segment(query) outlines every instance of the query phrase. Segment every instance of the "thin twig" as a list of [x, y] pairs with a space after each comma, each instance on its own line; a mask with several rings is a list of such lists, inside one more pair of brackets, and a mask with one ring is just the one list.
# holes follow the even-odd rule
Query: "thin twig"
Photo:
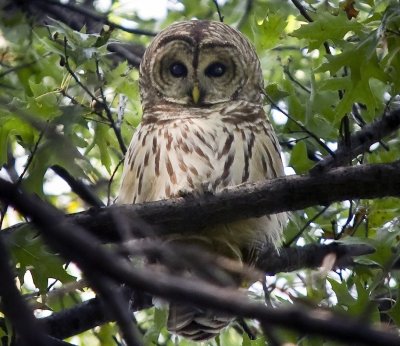
[[385, 114], [379, 119], [365, 126], [359, 131], [350, 136], [347, 140], [350, 144], [346, 146], [344, 145], [340, 146], [336, 152], [334, 157], [328, 156], [324, 158], [311, 169], [309, 173], [319, 173], [328, 169], [346, 164], [358, 155], [368, 151], [371, 145], [379, 141], [386, 136], [397, 131], [400, 127], [400, 108], [395, 110], [394, 110], [389, 114]]
[[251, 341], [252, 340], [256, 340], [256, 336], [250, 328], [249, 326], [243, 318], [238, 318], [237, 323], [238, 321], [239, 326], [241, 327], [243, 332], [247, 334]]
[[[125, 155], [126, 151], [127, 150], [121, 134], [121, 130], [117, 125], [114, 120], [112, 116], [111, 111], [107, 103], [102, 85], [100, 84], [99, 88], [103, 107], [106, 113], [107, 117], [110, 122], [112, 128], [118, 141], [120, 148], [124, 155]], [[101, 81], [102, 83], [102, 77], [100, 71], [98, 58], [95, 58], [96, 68], [96, 73], [100, 83]]]
[[353, 213], [353, 200], [349, 200], [349, 203], [350, 205], [348, 209], [348, 216], [345, 223], [341, 228], [341, 230], [339, 233], [335, 234], [335, 240], [336, 240], [340, 239], [343, 234], [353, 218], [354, 214]]
[[263, 89], [263, 93], [266, 97], [272, 106], [283, 114], [290, 120], [295, 123], [298, 127], [302, 129], [302, 131], [306, 133], [311, 137], [328, 153], [333, 157], [335, 157], [335, 153], [317, 136], [306, 128], [306, 127], [296, 120], [290, 115], [275, 103]]
[[[37, 151], [40, 143], [46, 130], [46, 128], [44, 130], [40, 132], [38, 139], [35, 144], [29, 156], [26, 164], [22, 172], [15, 183], [18, 187], [20, 185], [24, 177], [30, 166]], [[8, 205], [6, 203], [1, 210], [0, 223], [0, 229], [2, 229], [2, 226], [8, 209]], [[47, 126], [48, 123], [46, 123], [46, 127]]]
[[92, 206], [97, 207], [101, 207], [105, 205], [94, 192], [90, 186], [86, 185], [83, 181], [79, 180], [74, 177], [64, 168], [58, 165], [55, 165], [50, 168], [66, 182], [71, 187], [72, 191], [76, 194], [85, 202]]
[[296, 0], [292, 0], [292, 2], [299, 11], [302, 16], [309, 22], [313, 22], [313, 20], [301, 3], [300, 1]]
[[[68, 42], [66, 37], [64, 37], [64, 50], [65, 66], [70, 75], [71, 75], [79, 86], [91, 97], [92, 101], [94, 101], [98, 104], [105, 110], [107, 117], [114, 132], [120, 147], [120, 148], [124, 155], [126, 152], [126, 147], [123, 141], [120, 130], [116, 126], [114, 121], [112, 117], [111, 111], [109, 108], [101, 88], [102, 98], [101, 100], [94, 95], [79, 79], [74, 72], [71, 67], [69, 63], [69, 57], [67, 52], [67, 48]], [[96, 64], [98, 76], [100, 78], [100, 74], [98, 70], [98, 64], [96, 58]]]
[[310, 219], [306, 222], [306, 223], [291, 240], [288, 241], [283, 244], [283, 247], [290, 247], [302, 234], [310, 225], [312, 223], [320, 216], [329, 208], [329, 204], [328, 206], [326, 206], [322, 209]]
[[7, 70], [0, 73], [0, 79], [4, 77], [8, 74], [12, 73], [24, 68], [29, 67], [37, 63], [38, 60], [35, 60], [33, 61], [12, 67]]
[[[309, 22], [313, 22], [314, 21], [310, 15], [308, 14], [306, 10], [303, 6], [300, 1], [296, 0], [291, 0], [292, 2], [299, 11], [302, 16]], [[326, 52], [328, 55], [332, 55], [329, 44], [326, 42], [323, 43]]]
[[[354, 103], [352, 106], [352, 111], [351, 113], [357, 124], [361, 129], [366, 125], [367, 125], [366, 121], [365, 121], [360, 112], [361, 105], [358, 103]], [[380, 139], [379, 144], [387, 151], [389, 151], [389, 147], [381, 140]], [[385, 114], [386, 112], [386, 106], [385, 108]]]
[[288, 76], [288, 78], [292, 81], [307, 93], [311, 93], [311, 90], [310, 90], [301, 83], [296, 79], [294, 77], [291, 73], [288, 65], [284, 65], [283, 68], [284, 73]]
[[68, 41], [66, 36], [65, 38], [64, 36], [64, 56], [65, 60], [64, 61], [64, 65], [69, 73], [80, 87], [91, 97], [91, 99], [96, 101], [102, 104], [102, 101], [98, 100], [96, 96], [82, 83], [76, 75], [75, 73], [70, 66], [69, 61], [69, 56], [67, 52]]
[[220, 22], [223, 22], [224, 16], [222, 16], [219, 5], [218, 4], [217, 0], [213, 0], [214, 3], [218, 13], [218, 15]]
[[111, 43], [107, 45], [107, 50], [116, 54], [124, 58], [128, 61], [128, 63], [137, 68], [141, 65], [140, 64], [142, 57], [141, 55], [138, 55], [128, 49], [128, 46], [124, 46], [123, 44]]
[[[310, 15], [308, 14], [306, 10], [303, 6], [299, 0], [291, 0], [292, 2], [299, 11], [302, 16], [310, 23], [314, 21]], [[332, 55], [332, 53], [329, 45], [328, 42], [325, 41], [323, 44], [326, 54], [331, 55]], [[344, 93], [342, 90], [338, 90], [339, 99], [342, 99], [344, 95]], [[336, 77], [335, 73], [331, 76]]]
[[121, 164], [124, 162], [125, 158], [123, 157], [118, 163], [115, 168], [113, 172], [112, 173], [107, 185], [107, 205], [109, 206], [111, 203], [111, 186], [113, 182], [115, 175], [117, 172]]
[[130, 312], [128, 299], [122, 294], [119, 286], [112, 280], [106, 276], [90, 267], [87, 268], [89, 269], [85, 271], [88, 278], [100, 294], [100, 298], [105, 302], [109, 309], [113, 320], [117, 322], [127, 346], [144, 346], [141, 334], [137, 326], [133, 321], [131, 312]]

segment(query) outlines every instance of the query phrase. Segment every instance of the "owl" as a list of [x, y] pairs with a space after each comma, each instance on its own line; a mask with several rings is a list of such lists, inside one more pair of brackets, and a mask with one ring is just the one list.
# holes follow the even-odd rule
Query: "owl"
[[[142, 121], [133, 136], [125, 160], [121, 185], [117, 203], [122, 204], [140, 203], [178, 197], [185, 193], [201, 194], [205, 189], [217, 193], [229, 187], [248, 182], [256, 182], [284, 175], [278, 140], [263, 108], [263, 78], [259, 60], [254, 48], [240, 32], [223, 23], [203, 20], [192, 20], [173, 24], [158, 34], [146, 50], [141, 63], [139, 84], [143, 111]], [[213, 226], [197, 232], [190, 232], [190, 224], [186, 233], [169, 235], [167, 241], [180, 241], [194, 245], [206, 251], [250, 265], [254, 264], [262, 248], [268, 244], [273, 247], [279, 244], [286, 219], [285, 214], [276, 214]], [[171, 303], [169, 309], [168, 327], [170, 331], [194, 340], [203, 340], [216, 336], [232, 319], [217, 312]]]

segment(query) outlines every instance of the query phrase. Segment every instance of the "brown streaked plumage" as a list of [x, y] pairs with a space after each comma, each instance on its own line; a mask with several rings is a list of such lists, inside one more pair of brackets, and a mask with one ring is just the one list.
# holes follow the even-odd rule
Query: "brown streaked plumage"
[[[263, 78], [258, 58], [253, 47], [241, 33], [223, 23], [193, 20], [174, 24], [157, 35], [146, 51], [140, 67], [140, 88], [143, 110], [143, 120], [133, 137], [126, 158], [118, 203], [123, 204], [137, 203], [172, 198], [184, 192], [203, 193], [205, 184], [215, 192], [246, 182], [255, 182], [273, 178], [284, 174], [279, 151], [279, 145], [272, 127], [265, 114], [262, 103]], [[180, 241], [197, 245], [217, 254], [252, 265], [263, 247], [268, 244], [276, 247], [279, 243], [286, 218], [285, 214], [277, 214], [207, 228], [201, 232], [178, 234], [169, 237], [168, 241]], [[202, 340], [215, 336], [232, 318], [211, 311], [171, 303], [168, 326], [171, 331], [194, 340]]]

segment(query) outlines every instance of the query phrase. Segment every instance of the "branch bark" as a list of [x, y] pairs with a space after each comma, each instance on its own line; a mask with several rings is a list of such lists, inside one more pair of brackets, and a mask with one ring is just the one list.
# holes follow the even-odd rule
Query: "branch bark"
[[[104, 241], [120, 241], [121, 237], [116, 230], [118, 226], [118, 220], [123, 220], [130, 226], [133, 237], [143, 237], [142, 227], [144, 222], [153, 226], [153, 235], [163, 235], [176, 232], [187, 232], [190, 224], [190, 231], [196, 231], [210, 225], [281, 212], [299, 210], [312, 206], [329, 204], [333, 202], [354, 199], [361, 199], [380, 198], [389, 196], [396, 197], [400, 196], [400, 162], [385, 164], [368, 164], [349, 167], [342, 167], [318, 174], [298, 175], [288, 176], [253, 184], [244, 184], [215, 195], [205, 195], [198, 198], [188, 197], [147, 203], [143, 204], [114, 206], [103, 208], [92, 208], [84, 212], [73, 214], [67, 216], [68, 221], [83, 227]], [[2, 233], [8, 235], [14, 227]]]
[[[109, 322], [113, 321], [112, 315], [104, 302], [98, 298], [93, 298], [71, 308], [60, 311], [40, 320], [47, 333], [53, 337], [60, 339], [64, 339]], [[141, 293], [132, 292], [129, 288], [125, 287], [120, 290], [121, 295], [131, 300], [131, 311], [138, 311], [152, 306], [152, 296]]]
[[285, 248], [280, 250], [279, 256], [270, 252], [267, 252], [261, 255], [256, 265], [256, 267], [269, 275], [272, 275], [283, 272], [290, 272], [302, 269], [320, 267], [325, 257], [330, 254], [335, 255], [336, 259], [335, 264], [335, 268], [347, 268], [354, 265], [353, 258], [359, 256], [373, 253], [375, 249], [369, 245], [361, 244], [346, 245], [338, 242], [334, 242], [330, 244], [309, 244], [304, 246]]

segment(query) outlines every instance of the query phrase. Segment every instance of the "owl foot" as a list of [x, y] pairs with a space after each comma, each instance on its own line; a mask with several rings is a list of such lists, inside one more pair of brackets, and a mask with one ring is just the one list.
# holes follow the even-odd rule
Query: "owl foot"
[[182, 188], [177, 192], [176, 197], [189, 198], [194, 198], [202, 196], [209, 196], [214, 194], [212, 183], [208, 181], [205, 181], [200, 184], [197, 188], [198, 189], [192, 189]]

